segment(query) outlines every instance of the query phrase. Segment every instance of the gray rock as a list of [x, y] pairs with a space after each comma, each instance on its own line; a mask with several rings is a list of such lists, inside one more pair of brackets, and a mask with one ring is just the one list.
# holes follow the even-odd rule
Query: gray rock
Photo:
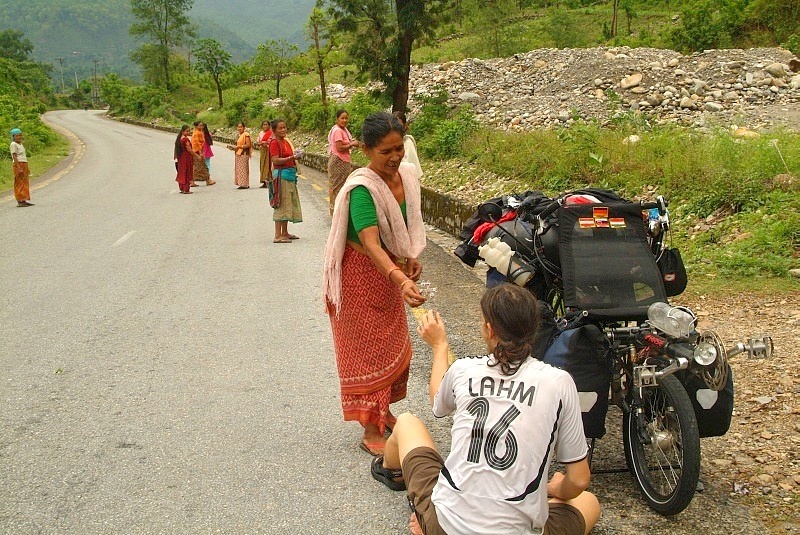
[[469, 102], [473, 102], [481, 100], [483, 98], [479, 94], [471, 92], [464, 92], [458, 95], [459, 100]]
[[784, 65], [776, 62], [769, 65], [763, 69], [773, 77], [783, 77], [787, 74]]
[[721, 104], [714, 102], [707, 102], [704, 107], [705, 110], [711, 112], [719, 112], [723, 110], [724, 108]]
[[795, 269], [791, 269], [788, 271], [789, 275], [795, 278], [800, 278], [800, 268], [793, 268]]
[[642, 73], [635, 73], [623, 79], [620, 83], [620, 88], [624, 90], [630, 89], [638, 86], [641, 82], [643, 77]]
[[689, 109], [693, 109], [695, 106], [694, 101], [690, 98], [689, 97], [685, 97], [681, 99], [680, 104], [679, 103], [680, 108]]

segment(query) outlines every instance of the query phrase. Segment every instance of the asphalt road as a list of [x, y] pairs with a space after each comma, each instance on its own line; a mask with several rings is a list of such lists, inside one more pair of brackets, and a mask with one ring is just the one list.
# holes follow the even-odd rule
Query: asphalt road
[[[174, 135], [114, 122], [95, 112], [68, 111], [49, 113], [47, 118], [79, 136], [77, 158], [65, 169], [56, 170], [33, 185], [33, 208], [19, 209], [7, 194], [0, 201], [0, 255], [3, 349], [0, 364], [2, 423], [0, 430], [0, 531], [6, 533], [406, 533], [409, 514], [403, 493], [392, 493], [369, 477], [369, 456], [357, 448], [361, 428], [342, 421], [329, 324], [321, 300], [321, 264], [330, 222], [322, 175], [306, 170], [300, 183], [304, 222], [289, 228], [302, 238], [293, 244], [273, 244], [271, 212], [264, 189], [237, 190], [233, 184], [233, 153], [217, 146], [211, 169], [217, 185], [196, 187], [192, 196], [179, 195], [172, 158]], [[412, 410], [432, 421], [427, 406], [428, 353], [417, 351], [408, 398], [394, 410]], [[251, 161], [251, 183], [257, 185], [257, 157]], [[439, 294], [464, 291], [460, 283]], [[477, 294], [480, 286], [475, 278], [467, 285]], [[431, 268], [451, 277], [450, 267]], [[452, 262], [441, 250], [431, 253]], [[456, 346], [468, 344], [456, 335]]]

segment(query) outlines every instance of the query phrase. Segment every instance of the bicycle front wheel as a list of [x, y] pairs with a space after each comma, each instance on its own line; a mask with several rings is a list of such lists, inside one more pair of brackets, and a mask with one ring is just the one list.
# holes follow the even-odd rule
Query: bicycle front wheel
[[668, 516], [678, 514], [689, 505], [696, 489], [700, 467], [700, 441], [696, 418], [691, 402], [682, 384], [673, 375], [662, 378], [657, 386], [643, 389], [642, 395], [641, 416], [634, 410], [624, 415], [623, 426], [623, 441], [629, 469], [648, 504], [658, 513]]

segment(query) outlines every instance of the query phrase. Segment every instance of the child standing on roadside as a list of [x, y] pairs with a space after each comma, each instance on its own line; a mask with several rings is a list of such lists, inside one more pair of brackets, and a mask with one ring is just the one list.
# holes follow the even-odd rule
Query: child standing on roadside
[[[448, 342], [440, 314], [430, 311], [422, 316], [417, 332], [434, 351], [429, 390], [434, 416], [443, 417], [453, 412], [451, 452], [445, 463], [424, 423], [408, 412], [399, 417], [383, 453], [372, 462], [372, 476], [393, 490], [406, 490], [415, 512], [411, 522], [412, 532], [427, 534], [515, 534], [582, 535], [588, 533], [600, 517], [600, 507], [595, 495], [583, 491], [589, 486], [590, 474], [577, 390], [571, 376], [532, 357], [531, 352], [540, 319], [536, 299], [529, 291], [509, 283], [487, 290], [481, 301], [482, 320], [480, 330], [490, 354], [459, 359], [448, 369]], [[558, 472], [546, 483], [548, 468], [553, 456], [566, 467], [566, 474]]]

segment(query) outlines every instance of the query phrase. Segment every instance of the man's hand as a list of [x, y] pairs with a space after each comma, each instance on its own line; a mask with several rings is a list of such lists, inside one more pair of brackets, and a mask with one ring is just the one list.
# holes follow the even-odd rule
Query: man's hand
[[417, 331], [420, 336], [431, 348], [435, 349], [442, 346], [447, 347], [447, 339], [444, 324], [439, 313], [434, 311], [428, 311], [420, 317], [418, 325]]

